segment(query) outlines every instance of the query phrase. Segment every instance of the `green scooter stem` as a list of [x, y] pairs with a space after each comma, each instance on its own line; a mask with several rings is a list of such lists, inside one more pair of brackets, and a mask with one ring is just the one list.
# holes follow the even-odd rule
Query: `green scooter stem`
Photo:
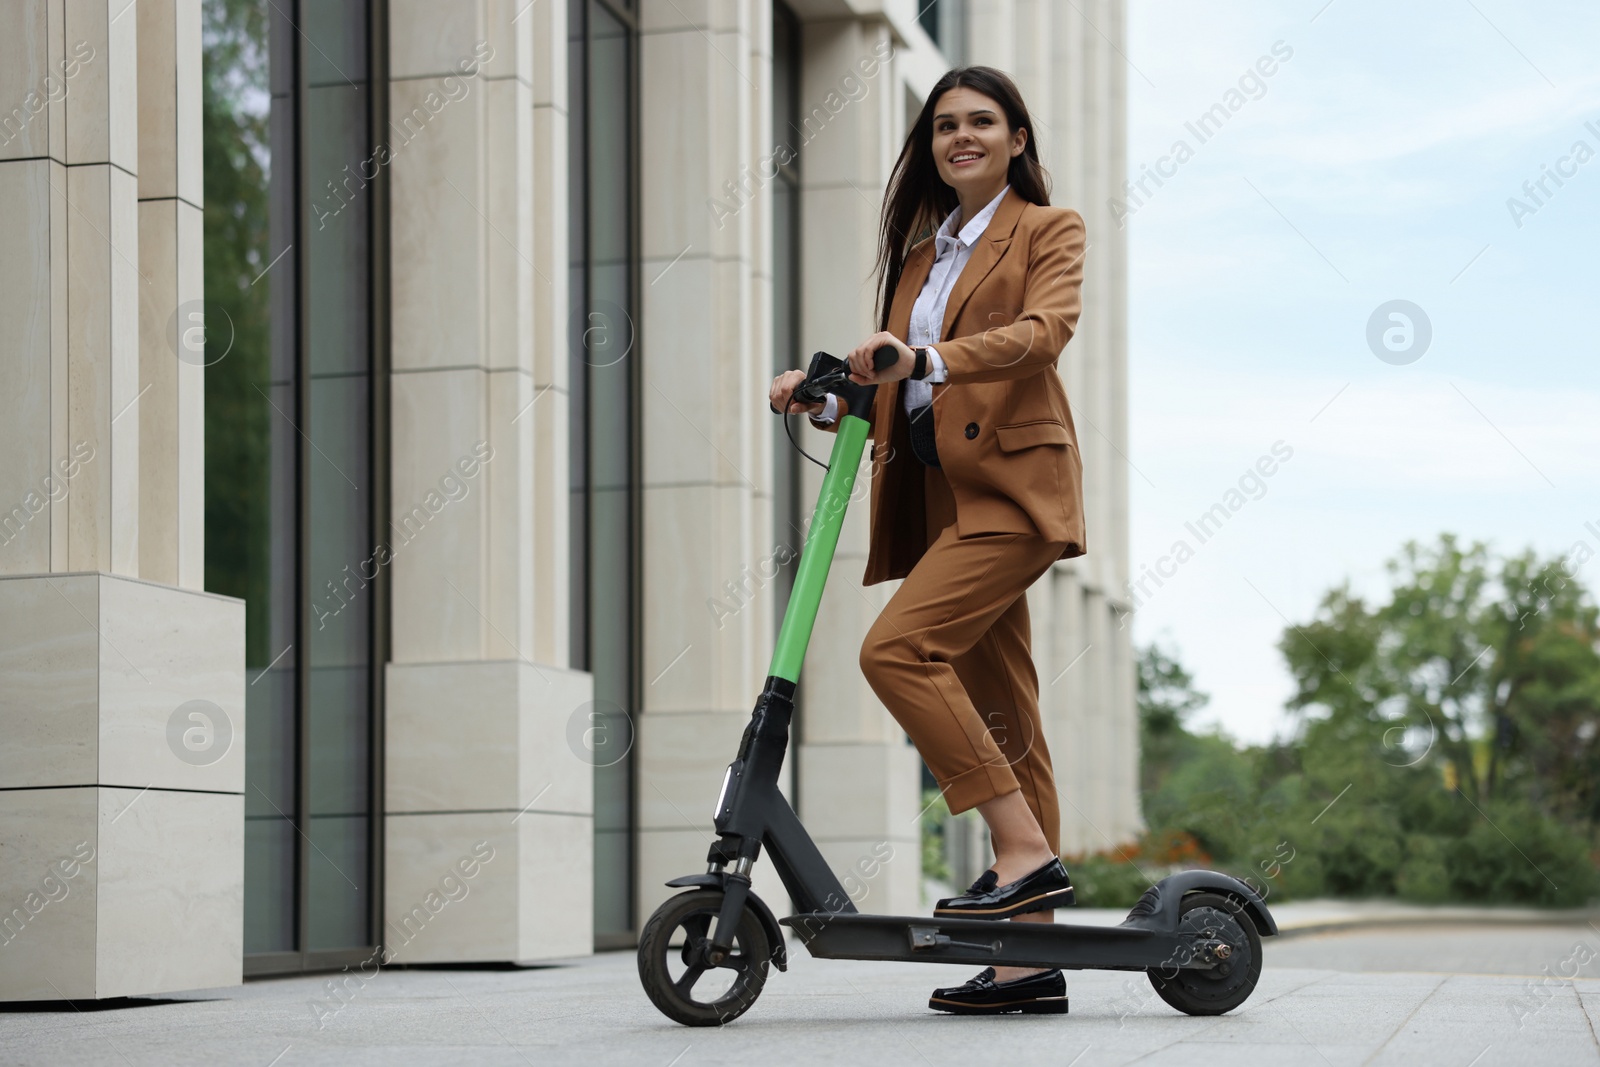
[[768, 675], [797, 683], [856, 478], [859, 465], [870, 430], [869, 421], [846, 413], [840, 420], [828, 468], [806, 536], [794, 584], [777, 640]]

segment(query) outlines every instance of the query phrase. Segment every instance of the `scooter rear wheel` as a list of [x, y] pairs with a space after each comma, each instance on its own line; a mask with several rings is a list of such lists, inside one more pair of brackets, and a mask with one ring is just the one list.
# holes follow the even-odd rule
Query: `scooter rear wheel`
[[754, 1003], [764, 986], [770, 966], [770, 944], [754, 908], [745, 908], [735, 935], [733, 948], [722, 961], [713, 965], [708, 958], [712, 930], [724, 896], [716, 889], [699, 889], [674, 896], [659, 907], [644, 927], [637, 952], [640, 978], [648, 997], [668, 1018], [687, 1026], [721, 1026], [739, 1017]]
[[1237, 900], [1214, 893], [1194, 893], [1184, 897], [1180, 905], [1178, 933], [1194, 942], [1213, 940], [1229, 945], [1228, 958], [1212, 969], [1151, 968], [1147, 973], [1156, 993], [1169, 1005], [1189, 1015], [1220, 1015], [1242, 1004], [1253, 993], [1262, 969], [1262, 948], [1260, 935], [1252, 919]]

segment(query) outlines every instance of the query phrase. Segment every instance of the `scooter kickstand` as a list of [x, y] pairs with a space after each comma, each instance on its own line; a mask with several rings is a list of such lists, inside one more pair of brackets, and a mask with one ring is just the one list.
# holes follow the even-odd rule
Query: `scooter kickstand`
[[987, 943], [956, 941], [947, 935], [940, 933], [938, 927], [924, 926], [912, 926], [908, 928], [912, 950], [947, 947], [972, 949], [997, 954], [1002, 948], [1002, 942], [997, 939]]

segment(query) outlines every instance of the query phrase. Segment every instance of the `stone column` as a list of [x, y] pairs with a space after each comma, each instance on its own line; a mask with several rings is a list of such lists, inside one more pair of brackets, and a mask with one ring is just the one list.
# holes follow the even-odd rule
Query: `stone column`
[[[717, 792], [766, 675], [772, 647], [771, 416], [760, 399], [769, 380], [770, 186], [759, 175], [761, 156], [770, 149], [770, 10], [765, 0], [743, 0], [712, 6], [645, 0], [640, 4], [640, 108], [642, 286], [640, 344], [643, 424], [644, 690], [636, 753], [637, 917], [641, 923], [667, 894], [665, 879], [703, 870]], [[755, 890], [776, 909], [786, 900], [769, 863], [757, 865]]]
[[0, 343], [0, 678], [0, 1000], [99, 998], [237, 984], [242, 970], [244, 726], [244, 604], [199, 592], [203, 577], [203, 371], [180, 358], [160, 329], [200, 290], [200, 12], [198, 0], [143, 0], [138, 11], [114, 0], [24, 0], [0, 48], [0, 162], [0, 227], [12, 237], [0, 253], [0, 298], [9, 327]]
[[[386, 940], [398, 962], [535, 959], [591, 952], [592, 770], [564, 742], [569, 721], [593, 697], [590, 675], [569, 670], [556, 621], [566, 618], [565, 545], [566, 444], [564, 403], [565, 249], [564, 189], [550, 180], [565, 164], [564, 123], [551, 121], [564, 96], [565, 5], [494, 0], [395, 0], [390, 6], [389, 159], [392, 187], [392, 499], [394, 558], [392, 661], [386, 674]], [[433, 922], [412, 922], [417, 907], [481, 840], [494, 855], [474, 876], [471, 902], [442, 911]], [[465, 495], [432, 513], [446, 477], [465, 487]]]
[[[870, 455], [864, 459], [810, 647], [802, 687], [804, 732], [799, 752], [801, 816], [837, 875], [865, 889], [857, 907], [893, 915], [920, 912], [920, 758], [860, 673], [859, 654], [862, 639], [897, 583], [862, 587], [869, 525]], [[802, 352], [825, 350], [839, 355], [874, 330], [874, 291], [867, 276], [873, 262], [878, 217], [888, 173], [905, 135], [908, 57], [900, 55], [905, 39], [884, 22], [849, 19], [807, 22], [803, 26], [800, 151], [802, 191]], [[806, 463], [801, 494], [808, 517], [820, 491], [822, 470]], [[833, 439], [808, 427], [797, 431], [808, 450], [825, 454]], [[872, 862], [877, 854], [893, 856], [879, 870]], [[921, 55], [921, 68], [939, 64]]]
[[532, 138], [530, 172], [533, 228], [530, 255], [532, 307], [533, 405], [521, 419], [531, 423], [535, 461], [533, 470], [532, 561], [536, 595], [533, 606], [534, 658], [543, 663], [570, 663], [570, 575], [569, 514], [568, 249], [568, 55], [566, 9], [562, 3], [536, 3], [521, 18], [531, 34]]
[[[145, 283], [139, 287], [140, 396], [135, 409], [139, 422], [140, 577], [194, 590], [204, 586], [204, 355], [197, 358], [180, 342], [193, 335], [203, 296], [203, 264], [200, 0], [170, 0], [160, 3], [141, 3], [136, 10], [139, 49], [137, 71], [139, 110], [138, 231], [139, 264]], [[174, 358], [175, 341], [188, 358]]]
[[[1114, 708], [1118, 709], [1118, 744], [1115, 759], [1118, 770], [1116, 832], [1130, 839], [1145, 830], [1140, 793], [1140, 726], [1137, 705], [1136, 663], [1127, 590], [1131, 564], [1130, 465], [1120, 456], [1112, 455], [1108, 471], [1110, 552], [1106, 555], [1105, 596], [1112, 618]], [[1111, 356], [1110, 407], [1114, 436], [1125, 455], [1129, 450], [1128, 325], [1128, 244], [1125, 230], [1116, 229], [1117, 239], [1106, 242], [1106, 343]], [[1106, 71], [1103, 106], [1110, 117], [1105, 147], [1102, 195], [1095, 211], [1099, 226], [1109, 237], [1116, 224], [1106, 206], [1108, 196], [1120, 188], [1127, 175], [1127, 99], [1128, 65], [1119, 54]], [[1127, 52], [1127, 8], [1123, 0], [1107, 0], [1104, 9], [1111, 36], [1119, 48]]]
[[1042, 158], [1053, 179], [1052, 203], [1077, 209], [1085, 218], [1089, 245], [1085, 258], [1084, 308], [1076, 334], [1058, 366], [1073, 406], [1082, 450], [1089, 543], [1087, 556], [1059, 563], [1030, 591], [1042, 709], [1061, 794], [1064, 852], [1106, 851], [1131, 839], [1143, 828], [1138, 792], [1138, 726], [1130, 632], [1122, 618], [1128, 559], [1127, 301], [1126, 236], [1105, 206], [1110, 191], [1120, 186], [1125, 169], [1126, 73], [1122, 0], [1094, 0], [1076, 11], [1030, 0], [1016, 0], [1014, 39], [1003, 47], [1037, 124]]

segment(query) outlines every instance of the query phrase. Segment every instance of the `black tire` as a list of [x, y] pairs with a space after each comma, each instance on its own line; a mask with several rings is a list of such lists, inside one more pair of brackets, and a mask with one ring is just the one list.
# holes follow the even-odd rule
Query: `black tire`
[[[753, 907], [745, 908], [735, 935], [733, 950], [723, 962], [713, 967], [692, 959], [701, 944], [709, 942], [710, 932], [724, 899], [721, 890], [701, 889], [678, 894], [661, 905], [645, 925], [638, 948], [638, 967], [644, 990], [658, 1009], [669, 1018], [686, 1026], [720, 1026], [732, 1021], [749, 1009], [763, 989], [771, 963], [769, 940]], [[707, 975], [727, 970], [732, 976], [725, 989], [714, 992], [695, 989]]]
[[1262, 945], [1259, 933], [1249, 914], [1236, 899], [1214, 893], [1193, 893], [1184, 897], [1180, 904], [1178, 931], [1198, 939], [1214, 938], [1227, 943], [1232, 950], [1229, 958], [1212, 970], [1180, 969], [1176, 967], [1152, 968], [1147, 972], [1155, 991], [1166, 1003], [1185, 1014], [1203, 1016], [1223, 1014], [1245, 1002], [1256, 986], [1262, 968]]

